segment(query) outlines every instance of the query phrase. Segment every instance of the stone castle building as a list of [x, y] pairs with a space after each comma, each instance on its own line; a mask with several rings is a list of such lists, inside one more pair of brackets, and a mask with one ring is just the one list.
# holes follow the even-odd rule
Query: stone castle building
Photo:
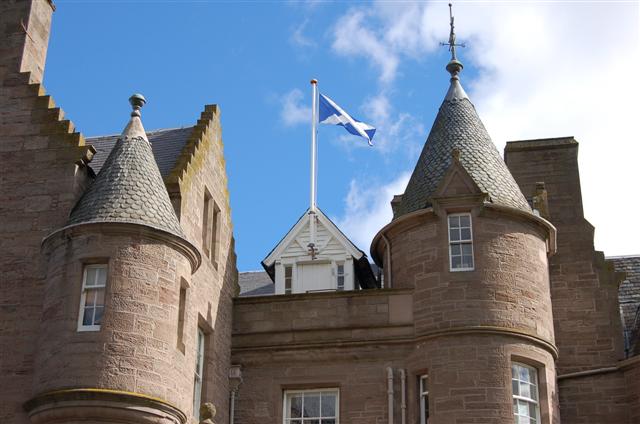
[[[593, 249], [593, 228], [583, 215], [577, 157], [579, 145], [572, 137], [508, 142], [502, 159], [458, 79], [463, 66], [454, 55], [448, 66], [450, 85], [405, 192], [392, 200], [393, 218], [375, 237], [369, 252], [374, 264], [322, 213], [307, 222], [306, 214], [264, 259], [265, 271], [237, 275], [218, 106], [206, 106], [193, 127], [145, 132], [142, 122], [144, 96], [132, 95], [130, 113], [121, 135], [84, 138], [41, 86], [53, 7], [49, 0], [11, 0], [0, 2], [0, 349], [0, 423], [121, 423], [446, 424], [452, 423], [640, 424], [640, 257], [607, 258]], [[312, 233], [317, 248], [305, 250]]]

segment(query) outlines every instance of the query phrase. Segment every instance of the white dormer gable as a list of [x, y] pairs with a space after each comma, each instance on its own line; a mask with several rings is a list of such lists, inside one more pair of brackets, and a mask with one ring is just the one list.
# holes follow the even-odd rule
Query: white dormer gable
[[[273, 270], [275, 283], [275, 294], [288, 294], [320, 291], [349, 290], [355, 290], [355, 276], [354, 261], [361, 259], [364, 255], [335, 225], [322, 211], [316, 208], [316, 214], [310, 214], [309, 208], [294, 226], [263, 261], [265, 268]], [[311, 224], [311, 219], [315, 219], [315, 250], [312, 255], [309, 246], [312, 240], [312, 231]]]

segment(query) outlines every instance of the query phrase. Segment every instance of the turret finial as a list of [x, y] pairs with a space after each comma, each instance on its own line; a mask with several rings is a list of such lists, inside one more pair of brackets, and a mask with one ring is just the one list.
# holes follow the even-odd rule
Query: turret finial
[[443, 46], [448, 46], [451, 53], [451, 59], [446, 68], [453, 78], [457, 79], [457, 76], [463, 68], [462, 63], [457, 59], [456, 52], [456, 47], [465, 47], [465, 43], [456, 44], [456, 39], [454, 21], [454, 17], [452, 11], [452, 5], [453, 4], [449, 3], [450, 15], [450, 34], [449, 39], [447, 43], [439, 43]]
[[142, 94], [136, 93], [129, 98], [129, 101], [133, 109], [131, 116], [136, 117], [134, 116], [141, 117], [140, 110], [144, 105], [146, 102], [146, 100]]

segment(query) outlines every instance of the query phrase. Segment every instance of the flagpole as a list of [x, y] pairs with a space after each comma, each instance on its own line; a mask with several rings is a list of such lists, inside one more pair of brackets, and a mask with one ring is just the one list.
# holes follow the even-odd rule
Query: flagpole
[[310, 219], [310, 238], [309, 249], [313, 259], [315, 256], [316, 230], [316, 221], [315, 217], [316, 213], [317, 187], [317, 120], [318, 122], [317, 114], [318, 106], [317, 83], [317, 79], [312, 79], [310, 82], [312, 86], [312, 125], [311, 160], [310, 183], [310, 211], [309, 215]]

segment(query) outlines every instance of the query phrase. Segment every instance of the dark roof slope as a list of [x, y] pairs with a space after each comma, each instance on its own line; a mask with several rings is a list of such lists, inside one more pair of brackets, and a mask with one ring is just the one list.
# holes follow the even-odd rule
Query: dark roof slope
[[184, 238], [183, 233], [171, 203], [165, 186], [140, 119], [135, 111], [122, 135], [118, 139], [92, 184], [88, 187], [71, 212], [67, 225], [110, 222], [138, 224], [162, 230]]
[[625, 346], [629, 354], [634, 353], [634, 345], [636, 354], [640, 354], [640, 343], [637, 342], [640, 337], [640, 256], [624, 256], [607, 258], [613, 262], [616, 271], [627, 273], [626, 278], [621, 284], [619, 288], [619, 302], [623, 320], [625, 335]]
[[[182, 151], [190, 135], [193, 131], [194, 127], [186, 127], [184, 128], [163, 129], [150, 131], [146, 133], [148, 139], [151, 144], [154, 157], [163, 178], [167, 177], [174, 167], [178, 158]], [[86, 139], [87, 144], [93, 145], [98, 150], [89, 164], [96, 174], [100, 171], [120, 135], [109, 135], [105, 136], [91, 137]]]
[[481, 121], [473, 105], [457, 82], [452, 80], [452, 85], [440, 108], [415, 168], [397, 210], [396, 217], [430, 206], [430, 198], [435, 192], [452, 161], [452, 152], [455, 147], [460, 150], [460, 162], [482, 191], [488, 193], [491, 202], [531, 212], [531, 209]]
[[252, 271], [248, 272], [243, 272], [239, 273], [238, 283], [240, 287], [240, 291], [239, 296], [241, 297], [258, 296], [271, 295], [275, 294], [275, 285], [267, 273], [263, 271]]

